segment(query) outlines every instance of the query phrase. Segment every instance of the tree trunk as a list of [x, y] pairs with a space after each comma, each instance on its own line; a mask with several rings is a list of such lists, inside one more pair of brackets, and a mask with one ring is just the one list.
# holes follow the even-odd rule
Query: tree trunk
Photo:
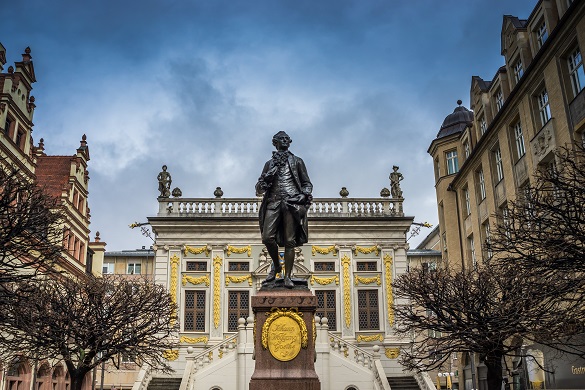
[[497, 354], [488, 356], [484, 361], [487, 369], [487, 382], [488, 390], [501, 390], [503, 378], [502, 373], [502, 354]]
[[71, 384], [70, 390], [83, 390], [83, 385], [85, 376], [86, 376], [89, 371], [83, 370], [75, 370], [74, 372], [70, 372], [70, 376]]

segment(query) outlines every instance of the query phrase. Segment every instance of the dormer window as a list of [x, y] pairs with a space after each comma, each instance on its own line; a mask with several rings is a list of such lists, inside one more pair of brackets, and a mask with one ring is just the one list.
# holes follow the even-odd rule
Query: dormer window
[[496, 105], [498, 112], [503, 107], [504, 101], [502, 90], [501, 89], [497, 91], [495, 97]]
[[485, 116], [483, 116], [479, 119], [480, 127], [480, 134], [483, 136], [487, 130], [487, 123], [485, 119]]
[[537, 40], [538, 48], [541, 48], [548, 37], [548, 33], [545, 21], [543, 20], [541, 24], [539, 26], [536, 31], [536, 36]]
[[521, 59], [518, 59], [514, 65], [513, 68], [514, 78], [516, 83], [518, 83], [520, 80], [523, 74], [523, 65]]

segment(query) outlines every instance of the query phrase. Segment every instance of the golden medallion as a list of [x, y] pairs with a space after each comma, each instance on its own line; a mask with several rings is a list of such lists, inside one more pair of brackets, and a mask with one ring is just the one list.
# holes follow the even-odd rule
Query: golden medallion
[[289, 361], [293, 359], [299, 354], [301, 347], [301, 331], [297, 321], [289, 317], [282, 316], [275, 319], [270, 325], [268, 331], [268, 349], [274, 358], [280, 361]]

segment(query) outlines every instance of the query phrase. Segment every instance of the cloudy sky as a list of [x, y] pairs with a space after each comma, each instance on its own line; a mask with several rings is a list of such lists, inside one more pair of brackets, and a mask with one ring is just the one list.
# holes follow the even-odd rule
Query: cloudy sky
[[[460, 98], [468, 108], [471, 76], [478, 75], [489, 81], [504, 61], [500, 54], [500, 30], [504, 13], [527, 18], [537, 0], [247, 0], [155, 0], [127, 1], [23, 0], [3, 4], [0, 40], [7, 49], [8, 65], [20, 59], [25, 47], [31, 46], [37, 80], [33, 92], [37, 103], [33, 136], [36, 144], [43, 137], [47, 154], [72, 155], [85, 132], [90, 149], [90, 199], [92, 236], [99, 230], [108, 250], [134, 249], [152, 242], [127, 225], [157, 214], [157, 175], [165, 163], [184, 197], [211, 197], [216, 186], [221, 186], [226, 197], [254, 197], [254, 183], [272, 150], [271, 136], [279, 130], [286, 130], [293, 139], [291, 151], [304, 158], [318, 197], [337, 197], [342, 185], [348, 188], [351, 197], [378, 197], [381, 189], [389, 186], [388, 176], [393, 165], [399, 165], [404, 178], [405, 213], [422, 222], [437, 223], [432, 162], [426, 151], [446, 115], [452, 112]], [[410, 240], [413, 247], [421, 237]]]

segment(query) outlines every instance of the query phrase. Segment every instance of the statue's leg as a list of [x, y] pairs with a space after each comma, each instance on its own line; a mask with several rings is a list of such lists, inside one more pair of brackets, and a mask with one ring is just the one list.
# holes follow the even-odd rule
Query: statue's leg
[[279, 248], [276, 240], [276, 236], [281, 218], [279, 208], [275, 209], [267, 209], [265, 214], [264, 223], [262, 231], [262, 241], [266, 248], [273, 262], [273, 268], [269, 273], [265, 281], [270, 281], [274, 280], [277, 273], [281, 272], [281, 268], [278, 250]]
[[286, 210], [283, 214], [283, 230], [285, 241], [285, 249], [284, 256], [285, 270], [284, 283], [286, 287], [290, 288], [294, 287], [294, 283], [291, 280], [295, 254], [294, 250], [296, 245], [295, 236], [296, 228], [294, 218], [290, 212], [291, 211]]

